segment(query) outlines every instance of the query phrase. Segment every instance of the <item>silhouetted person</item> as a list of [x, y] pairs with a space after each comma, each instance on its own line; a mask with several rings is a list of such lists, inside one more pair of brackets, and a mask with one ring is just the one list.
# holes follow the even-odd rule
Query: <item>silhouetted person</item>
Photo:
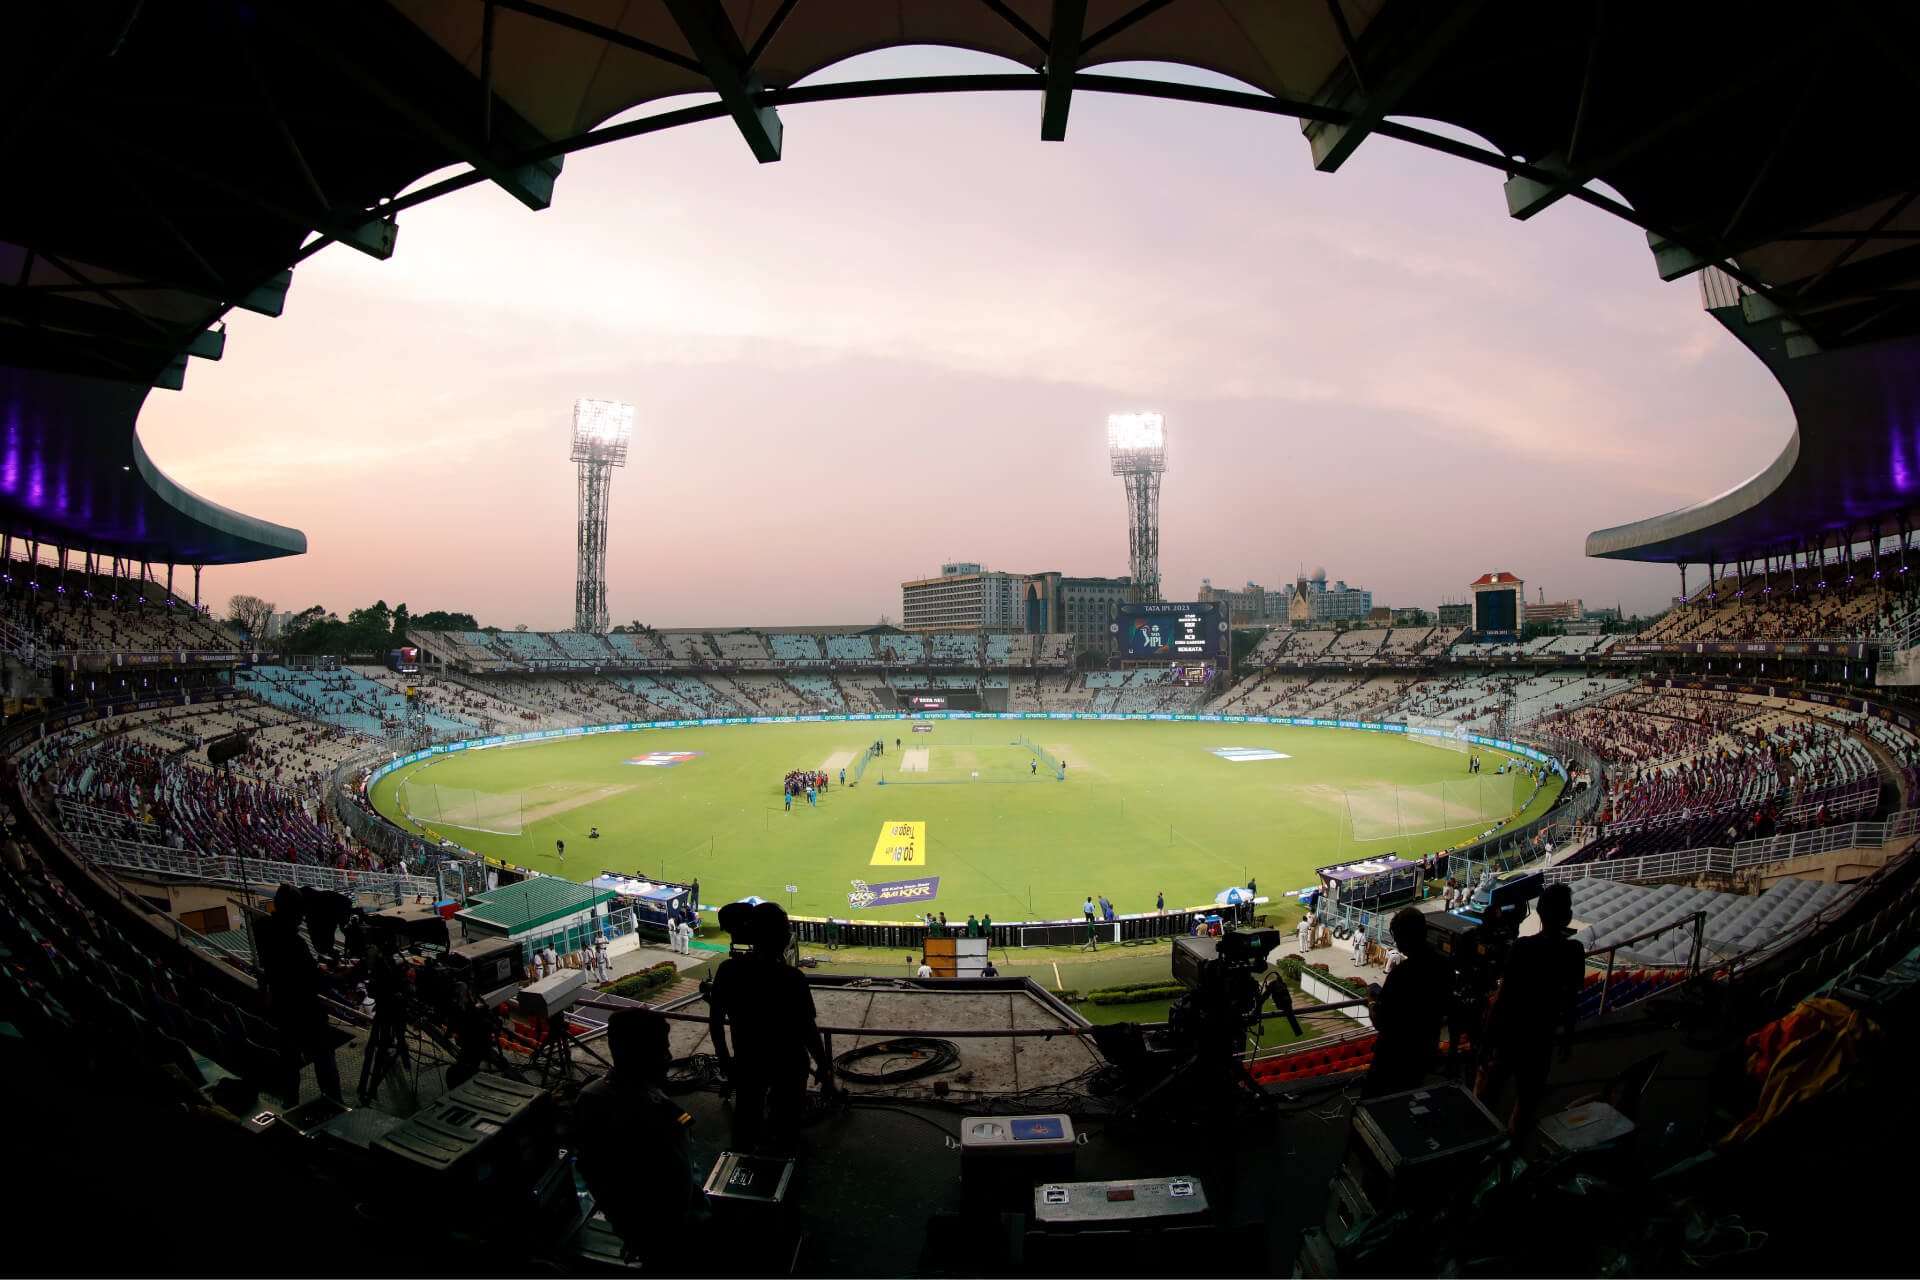
[[734, 1091], [733, 1148], [740, 1151], [767, 1149], [786, 1153], [794, 1148], [805, 1099], [808, 1059], [812, 1059], [823, 1093], [832, 1093], [832, 1071], [819, 1030], [811, 992], [801, 971], [784, 963], [783, 954], [791, 934], [787, 914], [776, 902], [754, 905], [747, 930], [752, 952], [727, 959], [717, 970], [709, 991], [710, 1031], [716, 1057]]
[[650, 1009], [626, 1008], [613, 1013], [607, 1021], [606, 1041], [614, 1068], [584, 1088], [576, 1102], [574, 1127], [580, 1172], [612, 1229], [625, 1243], [625, 1256], [668, 1274], [691, 1270], [693, 1241], [687, 1229], [706, 1223], [711, 1216], [699, 1187], [690, 1146], [691, 1117], [662, 1091], [671, 1060], [668, 1020]]
[[1501, 983], [1491, 1005], [1484, 1040], [1487, 1054], [1475, 1088], [1482, 1101], [1494, 1104], [1511, 1081], [1517, 1093], [1509, 1130], [1518, 1137], [1532, 1129], [1544, 1091], [1556, 1038], [1562, 1043], [1562, 1061], [1570, 1054], [1572, 1033], [1577, 1017], [1577, 998], [1584, 976], [1584, 949], [1568, 935], [1572, 909], [1570, 885], [1549, 885], [1537, 900], [1541, 932], [1515, 941]]
[[300, 889], [290, 884], [281, 884], [274, 895], [274, 912], [257, 931], [272, 1020], [279, 1032], [281, 1057], [279, 1097], [289, 1106], [299, 1103], [299, 1076], [303, 1054], [313, 1060], [318, 1089], [334, 1101], [343, 1101], [335, 1055], [335, 1037], [320, 998], [327, 979], [299, 931], [305, 909]]
[[1372, 1005], [1372, 1019], [1377, 1033], [1372, 1062], [1362, 1088], [1362, 1097], [1377, 1097], [1419, 1087], [1438, 1064], [1440, 1031], [1446, 1020], [1453, 976], [1447, 961], [1428, 946], [1424, 916], [1415, 908], [1404, 908], [1392, 917], [1389, 928], [1395, 946], [1405, 957], [1392, 968]]
[[320, 890], [309, 887], [301, 890], [302, 907], [309, 939], [315, 951], [322, 956], [335, 955], [338, 934], [353, 909], [353, 901], [342, 893]]

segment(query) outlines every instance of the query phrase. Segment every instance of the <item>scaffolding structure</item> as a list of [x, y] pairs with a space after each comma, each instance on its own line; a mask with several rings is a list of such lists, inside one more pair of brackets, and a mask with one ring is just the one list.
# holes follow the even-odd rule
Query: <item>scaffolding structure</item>
[[575, 631], [605, 635], [609, 627], [605, 563], [611, 471], [626, 464], [633, 423], [633, 406], [619, 402], [579, 399], [574, 403], [571, 459], [578, 465], [578, 509]]
[[1129, 521], [1129, 559], [1133, 602], [1152, 603], [1162, 600], [1158, 559], [1158, 504], [1161, 476], [1165, 470], [1165, 430], [1163, 414], [1149, 412], [1111, 414], [1108, 420], [1109, 449], [1112, 474], [1122, 477], [1128, 505]]

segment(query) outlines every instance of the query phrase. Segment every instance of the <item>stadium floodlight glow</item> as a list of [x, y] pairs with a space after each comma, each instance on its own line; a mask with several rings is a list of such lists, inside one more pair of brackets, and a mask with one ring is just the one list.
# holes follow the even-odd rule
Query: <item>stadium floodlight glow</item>
[[1120, 458], [1124, 454], [1130, 458], [1141, 451], [1149, 451], [1156, 455], [1153, 470], [1164, 470], [1164, 454], [1165, 432], [1163, 414], [1149, 412], [1110, 414], [1108, 420], [1108, 443], [1115, 461], [1115, 474], [1120, 474]]
[[1110, 413], [1108, 420], [1108, 442], [1112, 474], [1123, 477], [1129, 512], [1129, 561], [1134, 602], [1151, 603], [1161, 600], [1158, 561], [1158, 501], [1161, 475], [1166, 470], [1164, 416], [1156, 412]]
[[576, 605], [575, 631], [604, 635], [609, 628], [605, 564], [611, 470], [626, 464], [634, 417], [633, 405], [581, 398], [574, 401], [571, 461], [578, 463], [578, 507]]
[[620, 402], [577, 399], [573, 411], [573, 437], [571, 461], [603, 463], [614, 466], [625, 466], [633, 425], [634, 407]]

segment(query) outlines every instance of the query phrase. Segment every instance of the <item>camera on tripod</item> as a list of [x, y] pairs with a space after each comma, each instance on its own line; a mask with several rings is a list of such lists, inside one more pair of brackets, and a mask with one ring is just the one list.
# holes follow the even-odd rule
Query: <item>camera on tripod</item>
[[1267, 956], [1280, 945], [1279, 930], [1270, 929], [1244, 931], [1229, 928], [1218, 939], [1178, 937], [1173, 940], [1172, 975], [1188, 991], [1169, 1008], [1168, 1028], [1171, 1038], [1193, 1048], [1235, 1052], [1242, 1048], [1247, 1029], [1255, 1024], [1266, 991], [1254, 975], [1267, 967]]
[[1451, 962], [1462, 992], [1488, 993], [1497, 985], [1527, 912], [1527, 904], [1538, 898], [1545, 885], [1540, 873], [1513, 871], [1493, 877], [1484, 893], [1476, 893], [1471, 906], [1456, 913], [1430, 913], [1426, 917], [1428, 945]]

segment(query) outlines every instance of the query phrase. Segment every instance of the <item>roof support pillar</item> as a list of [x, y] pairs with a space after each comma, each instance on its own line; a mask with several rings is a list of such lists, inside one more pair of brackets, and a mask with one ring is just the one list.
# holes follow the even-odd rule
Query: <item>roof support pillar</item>
[[775, 109], [758, 101], [764, 87], [749, 63], [745, 48], [719, 0], [665, 0], [667, 9], [759, 163], [770, 163], [781, 159], [784, 129]]
[[1045, 70], [1046, 83], [1043, 97], [1041, 135], [1043, 141], [1064, 141], [1071, 102], [1072, 85], [1083, 34], [1087, 5], [1085, 0], [1053, 0], [1048, 54]]

